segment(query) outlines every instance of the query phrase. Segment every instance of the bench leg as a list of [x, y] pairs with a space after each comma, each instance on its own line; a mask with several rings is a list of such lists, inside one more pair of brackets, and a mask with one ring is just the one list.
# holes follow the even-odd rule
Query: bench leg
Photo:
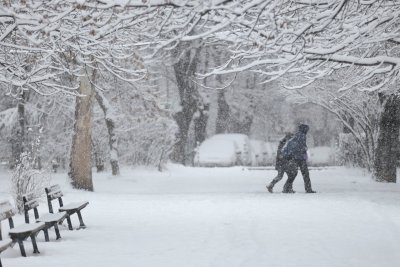
[[60, 239], [61, 238], [59, 228], [57, 222], [54, 226], [55, 231], [56, 235], [56, 240]]
[[19, 239], [18, 242], [17, 240], [21, 253], [21, 255], [24, 257], [26, 257], [26, 254], [24, 246], [23, 241]]
[[71, 220], [69, 214], [67, 217], [67, 221], [69, 230], [73, 230]]
[[45, 240], [47, 242], [51, 241], [49, 239], [48, 228], [44, 228], [46, 229], [43, 229]]
[[34, 251], [32, 252], [35, 253], [40, 253], [37, 246], [35, 234], [33, 234], [29, 237], [31, 237], [31, 239]]
[[0, 260], [0, 267], [2, 267], [1, 257]]
[[80, 225], [79, 229], [80, 228], [86, 228], [86, 227], [83, 221], [80, 210], [78, 210], [77, 213], [79, 219]]

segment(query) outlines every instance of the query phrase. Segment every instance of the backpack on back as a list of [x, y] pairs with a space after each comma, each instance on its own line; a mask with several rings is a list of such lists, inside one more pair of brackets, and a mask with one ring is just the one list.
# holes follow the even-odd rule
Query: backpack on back
[[288, 140], [282, 149], [282, 157], [285, 159], [289, 160], [293, 158], [294, 156], [294, 151], [295, 151], [297, 146], [297, 142], [295, 139], [295, 137], [293, 137], [289, 140]]

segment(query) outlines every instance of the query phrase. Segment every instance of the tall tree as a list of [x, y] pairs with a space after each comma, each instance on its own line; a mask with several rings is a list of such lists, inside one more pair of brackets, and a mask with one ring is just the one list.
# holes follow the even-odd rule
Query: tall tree
[[108, 133], [108, 139], [110, 151], [110, 162], [112, 170], [112, 175], [119, 175], [120, 171], [119, 168], [118, 157], [117, 136], [115, 132], [116, 129], [115, 114], [114, 110], [108, 100], [102, 92], [98, 90], [95, 90], [95, 97], [104, 114], [105, 121]]
[[197, 85], [194, 81], [196, 72], [199, 62], [199, 57], [200, 47], [190, 43], [188, 44], [184, 44], [178, 47], [176, 52], [178, 60], [173, 66], [180, 100], [180, 110], [174, 114], [174, 118], [178, 126], [179, 130], [177, 134], [177, 139], [173, 155], [173, 159], [178, 163], [185, 164], [191, 160], [186, 150], [188, 142], [190, 125], [191, 125], [194, 115], [202, 104]]
[[94, 78], [95, 71], [88, 66], [84, 69], [85, 73], [80, 77], [79, 94], [76, 98], [75, 118], [74, 131], [72, 142], [70, 168], [69, 176], [71, 177], [73, 188], [82, 189], [93, 191], [92, 172], [92, 161], [91, 157], [92, 151], [92, 134], [93, 112], [93, 104], [95, 92], [90, 78]]
[[383, 107], [383, 111], [380, 119], [379, 126], [380, 133], [377, 142], [377, 146], [375, 156], [374, 172], [375, 176], [378, 181], [392, 182], [396, 183], [396, 175], [399, 145], [400, 115], [400, 98], [398, 94], [387, 95], [381, 94], [380, 97], [381, 103]]

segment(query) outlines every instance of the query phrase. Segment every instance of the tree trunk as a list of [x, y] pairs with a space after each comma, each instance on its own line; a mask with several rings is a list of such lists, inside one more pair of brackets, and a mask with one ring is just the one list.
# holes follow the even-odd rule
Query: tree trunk
[[110, 162], [112, 170], [112, 175], [116, 176], [120, 174], [119, 168], [118, 155], [117, 141], [117, 137], [115, 133], [115, 122], [113, 117], [114, 113], [113, 114], [113, 109], [109, 102], [102, 92], [101, 92], [97, 90], [95, 92], [95, 97], [99, 105], [103, 111], [109, 137], [110, 157]]
[[17, 106], [18, 122], [18, 126], [19, 126], [16, 130], [15, 135], [11, 140], [12, 159], [11, 168], [14, 168], [20, 163], [21, 155], [25, 150], [25, 131], [26, 123], [25, 110], [25, 106], [27, 99], [28, 94], [25, 90], [21, 94], [20, 99], [19, 97]]
[[104, 165], [104, 154], [102, 149], [101, 142], [94, 137], [92, 137], [92, 156], [94, 160], [94, 163], [96, 167], [97, 173], [102, 172], [103, 172], [105, 168]]
[[175, 114], [174, 117], [179, 129], [176, 138], [176, 142], [174, 146], [174, 150], [172, 154], [172, 159], [176, 162], [185, 165], [188, 161], [189, 159], [186, 152], [186, 148], [188, 141], [189, 128], [193, 117], [194, 111], [191, 110], [187, 108], [182, 111]]
[[69, 174], [72, 186], [77, 189], [82, 189], [90, 191], [93, 191], [91, 154], [92, 150], [92, 135], [94, 91], [90, 79], [94, 75], [94, 70], [86, 66], [86, 71], [84, 75], [80, 77], [79, 96], [76, 97], [74, 133], [73, 135], [70, 164], [70, 170]]
[[218, 93], [217, 103], [218, 107], [216, 123], [216, 134], [227, 133], [228, 126], [230, 119], [230, 109], [225, 97], [225, 90], [219, 90]]
[[204, 104], [203, 106], [199, 107], [198, 111], [199, 113], [197, 117], [196, 116], [193, 122], [194, 124], [194, 128], [195, 142], [196, 146], [201, 143], [206, 139], [206, 131], [208, 118], [209, 104]]
[[98, 153], [94, 153], [95, 161], [96, 169], [98, 173], [104, 171], [104, 161], [102, 157]]
[[230, 124], [228, 128], [228, 132], [234, 133], [238, 133], [248, 135], [250, 134], [251, 128], [253, 121], [253, 116], [251, 115], [247, 115], [243, 118], [237, 118], [232, 116], [231, 119]]
[[200, 97], [196, 85], [192, 80], [195, 74], [198, 61], [197, 59], [200, 48], [188, 48], [183, 54], [177, 63], [173, 65], [176, 78], [180, 99], [181, 110], [173, 116], [178, 126], [178, 131], [174, 150], [171, 156], [174, 161], [184, 165], [191, 160], [189, 157], [190, 153], [186, 153], [186, 149], [188, 142], [188, 132], [194, 115], [198, 107]]
[[383, 105], [383, 112], [382, 112], [379, 124], [379, 132], [374, 164], [374, 175], [376, 180], [382, 182], [396, 182], [396, 166], [399, 143], [400, 115], [400, 97], [392, 94], [388, 96], [380, 95], [381, 102]]

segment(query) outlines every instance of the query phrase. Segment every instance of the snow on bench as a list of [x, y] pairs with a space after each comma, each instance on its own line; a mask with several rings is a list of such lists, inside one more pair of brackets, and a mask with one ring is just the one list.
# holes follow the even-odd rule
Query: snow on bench
[[90, 203], [86, 201], [82, 202], [71, 203], [64, 206], [62, 198], [63, 194], [59, 185], [57, 184], [45, 189], [47, 196], [48, 204], [50, 213], [53, 213], [53, 209], [52, 202], [53, 200], [58, 199], [59, 205], [59, 211], [62, 212], [66, 212], [68, 216], [66, 217], [67, 219], [69, 230], [73, 230], [72, 225], [70, 218], [70, 215], [74, 214], [75, 212], [78, 216], [78, 220], [79, 218], [80, 225], [77, 229], [86, 228], [81, 215], [81, 210], [87, 206]]
[[[12, 241], [11, 239], [3, 240], [0, 239], [0, 253], [2, 252], [12, 245]], [[0, 259], [0, 267], [2, 267], [1, 258]], [[1, 232], [1, 228], [0, 226], [0, 230]]]
[[5, 240], [0, 240], [0, 253], [7, 249], [12, 243], [12, 240], [11, 239], [7, 239]]
[[36, 237], [39, 232], [45, 228], [45, 223], [41, 222], [34, 223], [30, 224], [25, 224], [14, 228], [14, 223], [12, 218], [16, 213], [16, 211], [8, 200], [5, 201], [0, 201], [0, 225], [3, 220], [8, 219], [10, 228], [9, 232], [9, 236], [13, 243], [18, 243], [20, 248], [21, 254], [22, 256], [26, 257], [26, 254], [24, 246], [23, 241], [30, 237], [32, 242], [33, 248], [34, 249], [33, 253], [39, 253], [36, 241]]
[[50, 213], [39, 216], [37, 207], [39, 206], [39, 202], [33, 193], [30, 193], [23, 195], [24, 210], [25, 216], [25, 222], [29, 224], [29, 212], [32, 208], [34, 211], [34, 215], [36, 222], [43, 222], [47, 226], [43, 229], [45, 234], [45, 241], [49, 243], [49, 239], [48, 230], [52, 227], [54, 227], [56, 235], [57, 240], [61, 238], [58, 226], [59, 222], [60, 223], [68, 216], [66, 212]]

